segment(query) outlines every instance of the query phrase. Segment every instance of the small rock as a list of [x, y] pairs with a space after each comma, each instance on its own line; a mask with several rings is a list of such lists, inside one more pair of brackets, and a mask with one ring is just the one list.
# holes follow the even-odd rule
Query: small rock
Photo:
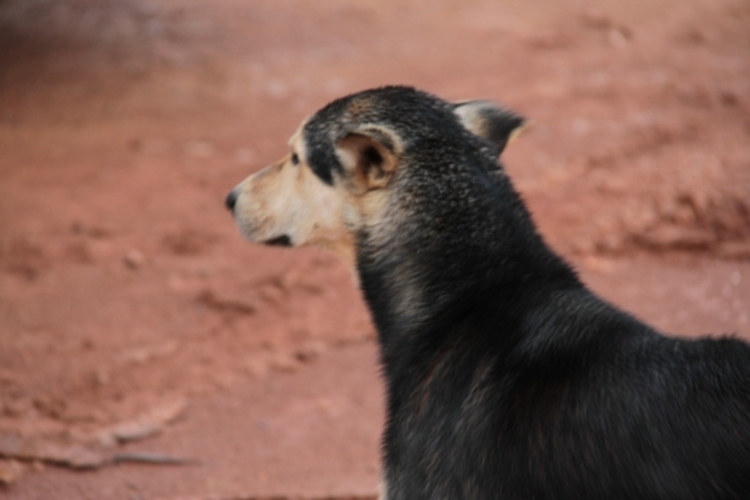
[[138, 250], [134, 249], [131, 250], [125, 255], [124, 260], [125, 263], [128, 268], [135, 270], [139, 268], [143, 265], [145, 259], [143, 254]]
[[0, 486], [9, 486], [18, 480], [22, 476], [24, 469], [21, 463], [15, 460], [9, 459], [8, 460], [0, 459]]
[[624, 28], [616, 28], [609, 31], [608, 36], [609, 41], [615, 48], [622, 49], [626, 47], [629, 44], [632, 37], [632, 33], [628, 29]]
[[295, 358], [300, 362], [305, 363], [315, 361], [326, 350], [326, 346], [323, 342], [315, 341], [307, 342], [295, 351]]
[[288, 354], [284, 353], [279, 353], [272, 359], [272, 365], [274, 369], [284, 372], [295, 372], [299, 370], [301, 366], [301, 362], [294, 357]]
[[580, 18], [581, 24], [585, 27], [596, 30], [609, 30], [614, 26], [614, 22], [607, 16], [603, 14], [594, 12], [590, 12], [588, 13], [584, 13]]
[[270, 303], [274, 305], [282, 304], [286, 295], [286, 291], [282, 287], [274, 283], [270, 284], [263, 285], [259, 292], [260, 297], [265, 301]]

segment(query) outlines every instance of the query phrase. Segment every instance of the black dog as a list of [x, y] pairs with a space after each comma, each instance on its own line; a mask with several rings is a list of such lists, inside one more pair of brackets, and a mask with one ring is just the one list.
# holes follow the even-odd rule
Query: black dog
[[226, 198], [243, 233], [252, 241], [295, 246], [313, 243], [333, 249], [355, 268], [378, 330], [387, 389], [388, 418], [384, 438], [384, 497], [390, 500], [439, 499], [750, 499], [750, 345], [731, 339], [681, 340], [667, 337], [598, 298], [582, 284], [572, 269], [544, 243], [509, 179], [497, 164], [497, 157], [524, 120], [483, 100], [454, 104], [408, 87], [388, 87], [355, 94], [332, 102], [306, 121], [290, 142], [292, 151], [285, 159], [244, 181]]

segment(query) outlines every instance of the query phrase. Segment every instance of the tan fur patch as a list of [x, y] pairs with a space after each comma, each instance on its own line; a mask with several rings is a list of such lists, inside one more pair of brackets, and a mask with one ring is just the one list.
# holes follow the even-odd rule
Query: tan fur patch
[[348, 105], [347, 110], [352, 116], [360, 116], [372, 110], [376, 105], [375, 99], [365, 97], [361, 97], [354, 100]]
[[508, 138], [507, 143], [509, 145], [523, 134], [527, 132], [530, 128], [534, 126], [534, 122], [530, 120], [526, 120], [522, 125], [518, 127], [513, 130]]
[[[330, 249], [353, 267], [355, 262], [354, 236], [347, 226], [347, 197], [337, 189], [323, 183], [312, 171], [306, 161], [306, 147], [302, 132], [303, 123], [289, 141], [291, 153], [278, 162], [245, 179], [240, 185], [235, 211], [236, 220], [243, 234], [252, 241], [261, 243], [286, 235], [294, 246], [315, 245]], [[297, 165], [291, 160], [295, 154], [300, 161]]]

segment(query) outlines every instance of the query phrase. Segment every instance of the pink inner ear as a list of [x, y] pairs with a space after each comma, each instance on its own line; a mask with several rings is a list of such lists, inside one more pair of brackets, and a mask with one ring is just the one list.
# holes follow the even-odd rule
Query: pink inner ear
[[363, 152], [368, 148], [373, 148], [372, 141], [368, 137], [358, 134], [349, 134], [338, 142], [336, 146], [336, 153], [338, 157], [345, 169], [352, 170], [364, 166], [362, 163]]
[[348, 135], [339, 141], [336, 148], [337, 155], [341, 161], [347, 163], [343, 166], [353, 168], [368, 168], [371, 166], [383, 165], [384, 161], [383, 153], [376, 140], [368, 136], [355, 133]]

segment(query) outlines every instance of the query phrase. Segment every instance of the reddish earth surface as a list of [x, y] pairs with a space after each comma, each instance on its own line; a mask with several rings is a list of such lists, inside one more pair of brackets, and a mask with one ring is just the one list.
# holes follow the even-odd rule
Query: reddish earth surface
[[[336, 96], [386, 83], [410, 83], [450, 99], [489, 98], [506, 103], [534, 121], [534, 126], [505, 153], [505, 163], [551, 245], [575, 264], [586, 281], [608, 299], [674, 335], [730, 332], [750, 339], [750, 17], [750, 4], [743, 0], [583, 1], [368, 1], [0, 0], [0, 456], [0, 497], [12, 499], [142, 499], [365, 498], [376, 493], [379, 474], [378, 444], [383, 414], [374, 332], [361, 298], [345, 268], [324, 251], [265, 248], [243, 243], [222, 203], [226, 192], [245, 176], [286, 153], [286, 140], [300, 120]], [[168, 457], [188, 460], [178, 465], [161, 463]]]

